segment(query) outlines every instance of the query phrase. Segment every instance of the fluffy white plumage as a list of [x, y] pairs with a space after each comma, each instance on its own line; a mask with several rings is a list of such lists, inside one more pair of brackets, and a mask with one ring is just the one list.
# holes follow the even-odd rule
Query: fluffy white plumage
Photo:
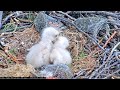
[[52, 64], [58, 64], [63, 63], [61, 64], [71, 65], [72, 61], [72, 60], [71, 56], [69, 52], [66, 48], [69, 46], [69, 42], [67, 38], [62, 36], [58, 37], [58, 39], [55, 43], [53, 47], [53, 51], [52, 49], [50, 56], [50, 61], [54, 63]]
[[63, 36], [59, 36], [56, 40], [56, 42], [55, 42], [53, 47], [58, 47], [64, 49], [65, 49], [69, 46], [69, 42], [67, 38]]
[[46, 65], [49, 64], [50, 58], [49, 60], [50, 55], [50, 51], [52, 47], [53, 43], [52, 43], [56, 37], [58, 34], [59, 36], [59, 33], [56, 29], [52, 27], [49, 27], [44, 29], [42, 34], [41, 41], [37, 44], [31, 47], [29, 52], [26, 57], [26, 63], [33, 65], [34, 68], [38, 68], [42, 66], [42, 65]]

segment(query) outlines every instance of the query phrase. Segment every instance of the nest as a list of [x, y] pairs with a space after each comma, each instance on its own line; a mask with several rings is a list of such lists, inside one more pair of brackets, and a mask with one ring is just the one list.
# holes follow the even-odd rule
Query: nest
[[[72, 66], [72, 70], [74, 73], [78, 71], [79, 71], [80, 68], [86, 68], [88, 69], [89, 67], [89, 70], [94, 68], [95, 64], [95, 60], [93, 58], [91, 59], [80, 58], [80, 53], [84, 48], [84, 47], [87, 42], [87, 38], [82, 34], [72, 27], [69, 28], [65, 30], [62, 30], [61, 35], [65, 36], [69, 39], [70, 43], [69, 47], [68, 48], [69, 52], [70, 51], [73, 61]], [[24, 64], [25, 58], [26, 53], [27, 55], [27, 50], [35, 44], [40, 40], [40, 33], [39, 33], [34, 29], [36, 28], [31, 27], [26, 29], [21, 32], [9, 33], [10, 34], [4, 33], [1, 37], [5, 37], [4, 42], [7, 42], [5, 48], [6, 46], [8, 50], [15, 48], [17, 49], [16, 52], [16, 57], [19, 59], [23, 58], [22, 59], [22, 64]], [[26, 76], [21, 74], [20, 74], [17, 76]], [[8, 69], [5, 70], [12, 70], [8, 68]], [[10, 75], [11, 74], [7, 75], [10, 76]], [[11, 63], [7, 64], [8, 65]], [[86, 51], [85, 53], [87, 53]], [[92, 63], [91, 61], [92, 59]], [[20, 64], [20, 61], [19, 62]], [[23, 66], [24, 68], [24, 65]]]
[[[46, 23], [47, 24], [51, 26], [59, 28], [64, 30], [61, 31], [61, 35], [65, 36], [69, 39], [70, 43], [70, 45], [68, 49], [71, 54], [73, 60], [71, 69], [77, 78], [81, 78], [83, 75], [83, 78], [95, 79], [104, 78], [102, 79], [109, 78], [119, 78], [120, 74], [120, 44], [120, 40], [119, 38], [120, 34], [119, 30], [120, 26], [118, 16], [119, 18], [119, 12], [117, 11], [113, 12], [101, 11], [68, 11], [64, 12], [60, 11], [48, 11], [43, 14], [38, 15], [38, 20], [35, 20], [34, 24], [36, 27], [36, 31], [33, 26], [31, 27], [32, 24], [34, 19], [37, 14], [36, 12], [31, 13], [29, 12], [23, 12], [15, 11], [17, 12], [13, 12], [5, 18], [3, 20], [3, 24], [0, 33], [0, 68], [1, 72], [0, 72], [2, 76], [0, 77], [6, 77], [21, 76], [25, 76], [29, 77], [31, 75], [24, 75], [20, 74], [14, 75], [7, 73], [2, 73], [3, 72], [15, 72], [12, 70], [17, 70], [15, 69], [8, 69], [14, 67], [18, 68], [26, 66], [25, 61], [25, 57], [28, 52], [29, 48], [31, 47], [39, 41], [42, 28], [46, 27]], [[106, 49], [104, 50], [99, 50], [98, 47], [102, 48], [102, 47]], [[72, 26], [76, 27], [78, 29], [73, 28]], [[79, 33], [83, 31], [86, 33], [81, 33]], [[89, 36], [93, 37], [93, 39], [89, 39], [91, 38]], [[67, 25], [67, 30], [66, 28]], [[26, 70], [25, 73], [27, 72]]]

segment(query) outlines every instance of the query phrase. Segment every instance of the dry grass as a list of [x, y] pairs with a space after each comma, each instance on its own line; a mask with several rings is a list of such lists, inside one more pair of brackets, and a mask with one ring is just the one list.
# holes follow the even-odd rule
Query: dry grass
[[32, 77], [32, 74], [30, 73], [35, 71], [33, 67], [30, 65], [18, 64], [14, 64], [16, 65], [12, 65], [9, 67], [4, 69], [0, 68], [0, 77]]

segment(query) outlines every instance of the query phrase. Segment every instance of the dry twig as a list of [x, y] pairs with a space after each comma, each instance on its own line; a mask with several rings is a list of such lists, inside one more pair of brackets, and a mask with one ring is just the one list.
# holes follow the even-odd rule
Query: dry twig
[[104, 45], [103, 48], [105, 48], [110, 41], [116, 34], [117, 32], [115, 30], [114, 32], [109, 38]]
[[62, 14], [75, 21], [76, 19], [66, 13], [65, 13], [61, 11], [57, 11], [57, 12]]

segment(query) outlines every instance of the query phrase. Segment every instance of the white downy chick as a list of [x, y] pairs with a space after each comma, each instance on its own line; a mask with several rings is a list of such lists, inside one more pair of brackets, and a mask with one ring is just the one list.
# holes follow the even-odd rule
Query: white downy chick
[[54, 47], [58, 47], [64, 49], [65, 49], [69, 46], [69, 42], [67, 38], [63, 36], [59, 36], [58, 38], [57, 36], [56, 42], [55, 42], [53, 47], [56, 48]]
[[59, 32], [54, 28], [52, 27], [48, 27], [44, 29], [41, 37], [41, 41], [37, 44], [31, 47], [29, 52], [26, 57], [26, 62], [27, 64], [31, 64], [34, 68], [38, 68], [42, 66], [42, 65], [46, 65], [49, 64], [50, 60], [49, 58], [50, 54], [50, 51], [52, 47], [53, 43], [52, 43], [56, 37], [58, 34], [59, 36]]
[[60, 64], [60, 63], [68, 65], [71, 65], [72, 61], [72, 60], [71, 56], [69, 52], [66, 48], [69, 46], [69, 42], [67, 38], [62, 36], [59, 36], [53, 47], [53, 51], [52, 49], [50, 56], [50, 60], [53, 64], [57, 65], [55, 64]]

